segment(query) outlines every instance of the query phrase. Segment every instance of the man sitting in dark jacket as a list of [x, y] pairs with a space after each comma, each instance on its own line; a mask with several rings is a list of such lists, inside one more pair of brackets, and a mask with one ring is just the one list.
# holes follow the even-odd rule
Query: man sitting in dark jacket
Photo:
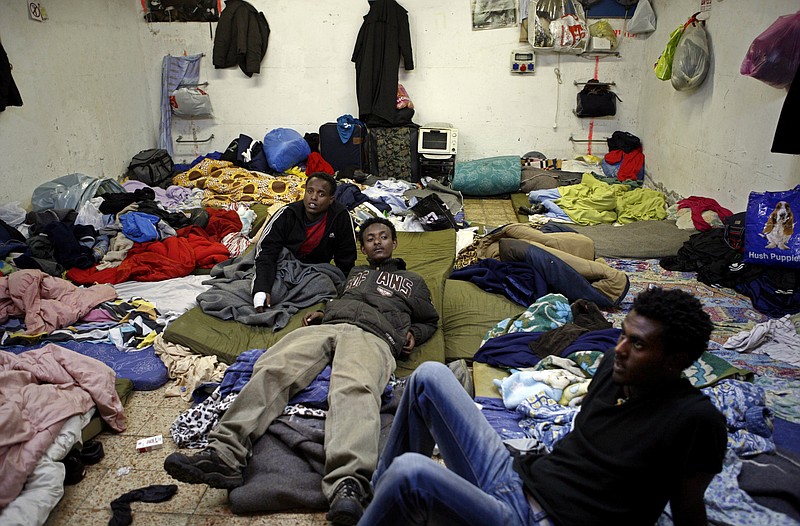
[[327, 303], [324, 310], [308, 314], [303, 320], [303, 326], [288, 334], [259, 358], [254, 367], [252, 377], [210, 434], [208, 448], [192, 457], [175, 452], [165, 459], [164, 468], [174, 478], [187, 483], [204, 483], [214, 487], [231, 489], [242, 484], [242, 470], [255, 442], [282, 411], [291, 397], [309, 385], [329, 363], [332, 367], [325, 431], [325, 472], [321, 489], [331, 502], [328, 519], [336, 525], [355, 525], [361, 517], [378, 455], [381, 395], [396, 367], [396, 358], [409, 353], [418, 345], [430, 338], [436, 330], [439, 317], [432, 303], [429, 289], [421, 276], [405, 269], [405, 261], [391, 257], [397, 245], [396, 231], [391, 222], [383, 218], [371, 218], [364, 222], [359, 232], [360, 246], [370, 265], [353, 267], [341, 296]]
[[302, 263], [328, 263], [333, 259], [335, 264], [346, 276], [352, 268], [357, 256], [354, 230], [351, 216], [346, 208], [335, 201], [336, 180], [326, 173], [318, 172], [308, 176], [303, 200], [286, 205], [275, 213], [265, 227], [257, 246], [255, 256], [255, 275], [252, 287], [254, 306], [258, 312], [263, 312], [264, 306], [271, 307], [271, 292], [277, 271], [279, 256], [285, 247]]

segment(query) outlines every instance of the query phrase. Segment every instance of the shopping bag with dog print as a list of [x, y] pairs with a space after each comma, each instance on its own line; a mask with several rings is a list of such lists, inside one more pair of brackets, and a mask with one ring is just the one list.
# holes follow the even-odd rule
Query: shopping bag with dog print
[[800, 214], [800, 184], [791, 190], [776, 192], [750, 192], [746, 213], [744, 262], [773, 266], [800, 268], [800, 226], [794, 214]]

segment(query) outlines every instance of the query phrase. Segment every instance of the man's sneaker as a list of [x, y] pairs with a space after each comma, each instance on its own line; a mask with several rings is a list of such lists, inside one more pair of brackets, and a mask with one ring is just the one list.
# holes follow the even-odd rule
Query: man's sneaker
[[192, 484], [206, 484], [214, 488], [227, 489], [233, 489], [243, 484], [243, 478], [241, 472], [232, 468], [225, 464], [214, 449], [208, 448], [190, 457], [178, 452], [168, 455], [164, 462], [164, 467], [168, 474], [177, 480]]
[[334, 492], [326, 518], [335, 526], [353, 526], [357, 524], [363, 514], [365, 497], [364, 493], [359, 483], [355, 480], [351, 478], [347, 478], [338, 484]]

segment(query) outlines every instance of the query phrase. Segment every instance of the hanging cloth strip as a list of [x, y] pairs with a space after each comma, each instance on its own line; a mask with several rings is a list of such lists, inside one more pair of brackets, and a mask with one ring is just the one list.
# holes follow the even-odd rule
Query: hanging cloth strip
[[200, 63], [203, 54], [175, 57], [168, 55], [163, 58], [162, 65], [161, 115], [158, 147], [167, 150], [171, 157], [174, 155], [171, 133], [172, 114], [169, 100], [170, 94], [182, 84], [198, 84]]

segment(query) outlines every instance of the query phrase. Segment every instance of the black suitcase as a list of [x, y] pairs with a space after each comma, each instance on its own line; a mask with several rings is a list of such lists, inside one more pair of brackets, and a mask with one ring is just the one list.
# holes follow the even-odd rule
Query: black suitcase
[[383, 178], [390, 178], [407, 180], [413, 182], [419, 182], [420, 178], [419, 169], [419, 159], [417, 147], [418, 137], [418, 126], [388, 127], [373, 127], [368, 130], [369, 138], [370, 174]]
[[366, 125], [356, 124], [352, 134], [346, 143], [342, 143], [337, 127], [337, 122], [328, 122], [319, 127], [319, 150], [324, 160], [328, 162], [336, 172], [346, 168], [358, 169], [364, 171], [369, 171], [369, 162]]

